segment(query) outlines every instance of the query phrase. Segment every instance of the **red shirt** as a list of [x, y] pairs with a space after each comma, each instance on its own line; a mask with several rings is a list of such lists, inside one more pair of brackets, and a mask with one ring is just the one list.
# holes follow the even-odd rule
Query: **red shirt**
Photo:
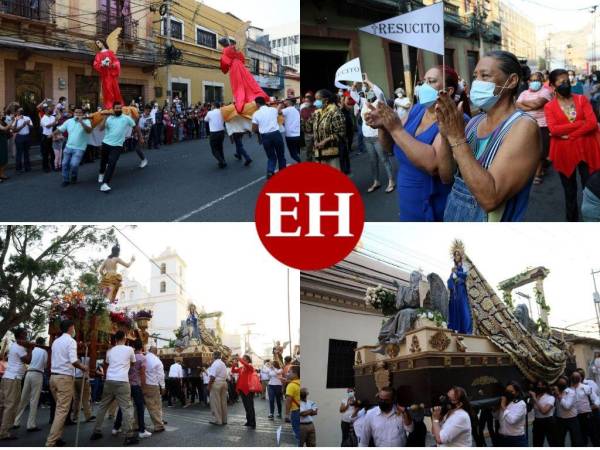
[[[568, 177], [572, 175], [579, 162], [586, 162], [591, 173], [600, 169], [600, 135], [596, 118], [589, 100], [584, 95], [572, 94], [577, 117], [571, 123], [555, 98], [544, 106], [546, 120], [551, 136], [549, 157], [556, 170]], [[567, 139], [560, 138], [568, 135]]]
[[239, 373], [238, 380], [236, 386], [236, 390], [245, 394], [246, 396], [250, 390], [249, 385], [250, 377], [256, 372], [253, 366], [242, 359], [238, 360], [242, 365], [242, 367], [232, 366], [232, 373]]

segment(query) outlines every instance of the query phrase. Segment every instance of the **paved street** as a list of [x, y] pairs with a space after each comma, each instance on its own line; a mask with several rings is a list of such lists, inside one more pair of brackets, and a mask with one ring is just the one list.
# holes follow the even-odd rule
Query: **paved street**
[[[277, 445], [276, 438], [277, 429], [282, 425], [281, 446], [295, 446], [295, 440], [290, 425], [280, 420], [271, 421], [267, 419], [268, 402], [264, 400], [255, 400], [257, 419], [257, 430], [250, 430], [243, 426], [245, 422], [245, 414], [241, 401], [229, 407], [228, 426], [218, 427], [208, 423], [212, 418], [209, 408], [195, 404], [186, 409], [179, 407], [165, 408], [166, 432], [154, 435], [141, 441], [139, 445], [146, 447], [183, 447], [192, 446], [237, 447], [245, 446], [254, 447], [269, 447]], [[45, 408], [38, 411], [38, 425], [43, 431], [27, 433], [22, 426], [16, 433], [19, 439], [11, 442], [10, 446], [43, 446], [50, 427], [48, 423], [49, 409]], [[103, 429], [103, 440], [89, 441], [94, 423], [82, 423], [80, 429], [79, 446], [122, 446], [124, 437], [111, 435], [111, 421], [106, 417]], [[69, 447], [75, 445], [76, 425], [65, 427], [63, 438]], [[151, 425], [151, 420], [146, 413], [146, 425]], [[26, 421], [26, 415], [23, 419], [23, 426]]]
[[100, 192], [97, 180], [99, 163], [81, 165], [78, 185], [61, 187], [62, 177], [56, 172], [45, 174], [38, 163], [29, 174], [16, 175], [12, 169], [8, 171], [9, 180], [0, 186], [0, 221], [35, 222], [162, 221], [253, 221], [256, 198], [265, 182], [266, 166], [266, 155], [254, 136], [250, 138], [245, 136], [244, 145], [254, 162], [248, 168], [233, 157], [235, 146], [226, 137], [225, 152], [228, 167], [222, 170], [218, 168], [207, 139], [188, 141], [145, 152], [150, 163], [143, 169], [138, 168], [140, 160], [134, 152], [121, 155], [111, 186], [113, 190], [107, 194]]
[[[385, 193], [385, 187], [387, 182], [385, 173], [381, 165], [380, 180], [383, 186], [379, 189], [372, 193], [366, 193], [367, 189], [372, 183], [369, 158], [366, 153], [358, 154], [354, 152], [351, 159], [352, 178], [363, 196], [367, 221], [388, 221], [393, 222], [398, 221], [398, 195], [396, 191], [392, 193]], [[558, 174], [550, 168], [542, 185], [533, 185], [528, 209], [525, 220], [534, 222], [565, 221], [564, 195]], [[397, 167], [396, 161], [393, 160], [394, 171]]]

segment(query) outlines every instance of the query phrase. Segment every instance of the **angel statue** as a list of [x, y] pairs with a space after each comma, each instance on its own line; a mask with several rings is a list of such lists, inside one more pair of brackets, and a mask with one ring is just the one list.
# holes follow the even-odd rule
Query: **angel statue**
[[455, 240], [451, 249], [451, 253], [454, 265], [450, 276], [447, 282], [447, 285], [450, 292], [448, 324], [448, 329], [465, 334], [473, 334], [471, 310], [467, 293], [466, 282], [469, 271], [468, 264], [463, 264], [464, 250], [464, 244], [459, 240]]
[[244, 113], [244, 106], [249, 103], [253, 104], [256, 97], [262, 97], [269, 102], [269, 96], [261, 89], [256, 80], [245, 65], [245, 58], [243, 53], [237, 50], [235, 40], [228, 37], [223, 37], [219, 40], [219, 44], [224, 47], [220, 62], [221, 69], [224, 74], [229, 73], [235, 107], [238, 114]]
[[283, 353], [289, 342], [285, 342], [282, 346], [280, 341], [276, 341], [272, 351], [273, 355], [273, 361], [278, 361], [281, 366], [283, 366]]
[[111, 253], [101, 265], [98, 270], [98, 271], [102, 277], [100, 284], [102, 290], [111, 303], [115, 303], [117, 294], [122, 282], [122, 276], [116, 271], [119, 264], [127, 268], [135, 261], [135, 257], [132, 255], [129, 263], [126, 262], [120, 259], [120, 247], [118, 243], [112, 247]]
[[123, 105], [125, 104], [121, 95], [118, 80], [121, 68], [120, 63], [116, 55], [118, 47], [118, 37], [122, 29], [118, 27], [107, 36], [106, 40], [98, 39], [94, 42], [99, 50], [95, 57], [93, 64], [93, 68], [99, 73], [102, 86], [102, 96], [105, 109], [112, 109], [114, 103], [119, 102]]

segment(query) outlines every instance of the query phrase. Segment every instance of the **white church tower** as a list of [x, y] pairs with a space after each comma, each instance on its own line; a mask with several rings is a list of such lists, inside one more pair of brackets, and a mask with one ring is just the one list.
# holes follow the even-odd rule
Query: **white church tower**
[[[188, 300], [185, 290], [186, 274], [186, 264], [173, 248], [167, 247], [159, 256], [154, 258], [151, 267], [150, 290], [148, 305], [153, 311], [153, 317], [150, 323], [149, 333], [158, 333], [162, 339], [171, 339], [175, 338], [173, 331], [180, 326], [182, 320], [186, 320]], [[159, 347], [167, 343], [159, 341]]]

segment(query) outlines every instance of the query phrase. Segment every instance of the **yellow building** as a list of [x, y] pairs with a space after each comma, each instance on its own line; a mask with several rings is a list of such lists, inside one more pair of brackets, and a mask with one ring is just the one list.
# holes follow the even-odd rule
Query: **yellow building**
[[150, 0], [120, 1], [117, 9], [117, 0], [73, 0], [61, 3], [48, 1], [30, 2], [22, 0], [3, 0], [0, 6], [0, 104], [4, 106], [16, 100], [36, 122], [35, 106], [45, 98], [51, 98], [56, 101], [61, 97], [66, 97], [69, 104], [88, 104], [92, 109], [101, 103], [99, 78], [91, 66], [96, 50], [94, 43], [95, 39], [105, 37], [118, 26], [123, 28], [117, 55], [120, 60], [122, 69], [120, 79], [122, 94], [126, 103], [137, 97], [148, 99], [154, 96], [154, 80], [152, 74], [156, 61], [156, 53], [151, 39], [152, 25], [152, 15], [148, 14]]
[[509, 3], [504, 0], [500, 0], [500, 18], [502, 37], [502, 49], [510, 52], [516, 55], [520, 59], [526, 59], [529, 64], [537, 64], [536, 47], [536, 30], [535, 25]]
[[217, 41], [225, 35], [236, 40], [238, 49], [243, 50], [246, 45], [246, 34], [247, 24], [233, 15], [219, 11], [193, 0], [180, 0], [171, 7], [171, 35], [172, 43], [182, 54], [179, 60], [168, 66], [169, 78], [167, 82], [167, 69], [164, 56], [166, 45], [166, 20], [160, 21], [158, 10], [155, 15], [155, 28], [156, 42], [163, 61], [162, 65], [157, 69], [155, 77], [157, 86], [156, 99], [162, 104], [167, 98], [168, 82], [173, 96], [179, 96], [186, 105], [214, 101], [229, 102], [233, 100], [228, 74], [223, 74], [220, 69], [220, 58], [223, 50]]

